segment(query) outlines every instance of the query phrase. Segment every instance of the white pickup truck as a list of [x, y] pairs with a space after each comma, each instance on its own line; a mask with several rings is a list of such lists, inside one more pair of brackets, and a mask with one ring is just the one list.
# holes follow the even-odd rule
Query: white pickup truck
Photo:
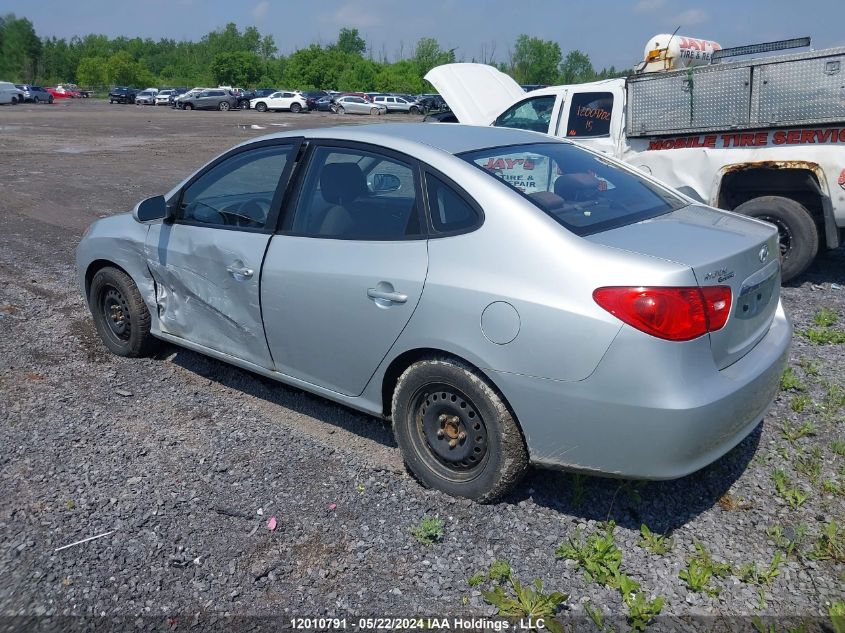
[[[698, 201], [769, 221], [779, 228], [784, 282], [805, 271], [821, 248], [836, 248], [845, 241], [845, 47], [734, 62], [716, 63], [660, 72], [643, 72], [626, 78], [544, 88], [526, 94], [512, 78], [493, 67], [474, 63], [449, 64], [433, 68], [425, 77], [446, 100], [459, 123], [528, 129], [570, 139], [619, 159], [659, 179]], [[497, 165], [520, 188], [530, 187], [532, 179], [526, 176], [523, 165]]]

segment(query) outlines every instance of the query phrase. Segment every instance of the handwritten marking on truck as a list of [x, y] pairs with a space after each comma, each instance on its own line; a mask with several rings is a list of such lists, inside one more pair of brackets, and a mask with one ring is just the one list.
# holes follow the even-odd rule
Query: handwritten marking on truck
[[845, 128], [810, 128], [802, 129], [698, 135], [686, 136], [663, 139], [657, 139], [649, 141], [648, 150], [658, 150], [700, 148], [719, 149], [730, 148], [760, 147], [781, 145], [824, 144], [845, 143]]

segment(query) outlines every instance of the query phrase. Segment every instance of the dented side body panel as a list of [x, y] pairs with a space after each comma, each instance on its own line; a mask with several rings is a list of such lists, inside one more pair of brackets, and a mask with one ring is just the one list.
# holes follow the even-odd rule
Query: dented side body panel
[[219, 228], [157, 222], [150, 227], [145, 246], [147, 262], [156, 287], [156, 305], [160, 331], [248, 361], [267, 368], [274, 367], [263, 328], [259, 287], [262, 262], [270, 239], [270, 234], [225, 230]]

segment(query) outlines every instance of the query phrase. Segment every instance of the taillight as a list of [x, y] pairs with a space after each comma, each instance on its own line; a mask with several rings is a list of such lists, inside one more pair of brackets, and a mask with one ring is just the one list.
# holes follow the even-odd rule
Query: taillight
[[594, 300], [603, 308], [624, 322], [650, 335], [671, 341], [687, 341], [724, 327], [730, 312], [732, 294], [729, 286], [704, 287], [605, 287], [596, 289], [593, 293]]

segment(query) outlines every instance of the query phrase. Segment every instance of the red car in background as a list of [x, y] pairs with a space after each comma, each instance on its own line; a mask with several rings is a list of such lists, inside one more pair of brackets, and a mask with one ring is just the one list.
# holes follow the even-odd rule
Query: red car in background
[[68, 93], [64, 90], [60, 91], [54, 87], [49, 87], [45, 89], [56, 99], [63, 99], [70, 98], [74, 95]]

